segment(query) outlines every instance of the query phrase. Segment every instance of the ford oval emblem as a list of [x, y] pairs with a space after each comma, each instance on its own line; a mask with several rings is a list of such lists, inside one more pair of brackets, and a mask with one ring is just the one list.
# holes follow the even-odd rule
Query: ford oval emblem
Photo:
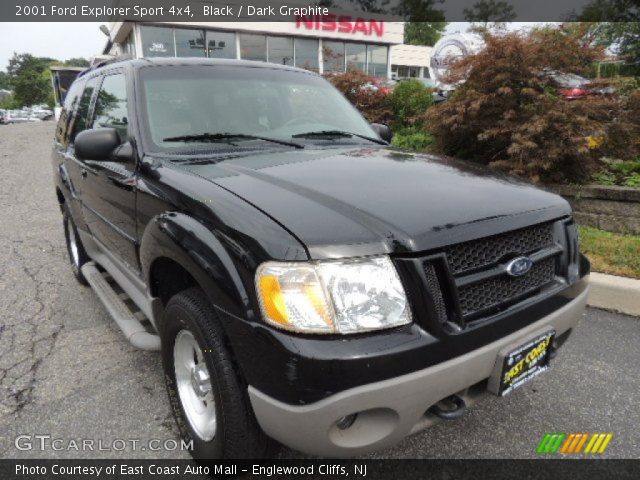
[[507, 273], [512, 276], [521, 276], [529, 272], [533, 265], [532, 260], [528, 257], [517, 257], [509, 262], [506, 267]]

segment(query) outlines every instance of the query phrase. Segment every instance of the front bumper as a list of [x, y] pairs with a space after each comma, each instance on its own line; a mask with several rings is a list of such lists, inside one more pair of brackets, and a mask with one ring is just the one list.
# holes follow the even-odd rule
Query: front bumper
[[[261, 427], [270, 436], [291, 448], [311, 454], [332, 457], [350, 457], [387, 447], [396, 443], [406, 436], [427, 427], [434, 422], [433, 416], [426, 413], [428, 408], [444, 398], [457, 393], [470, 394], [469, 388], [487, 379], [492, 373], [499, 351], [512, 344], [523, 341], [544, 328], [553, 327], [559, 336], [576, 325], [584, 312], [588, 293], [588, 287], [574, 299], [557, 310], [519, 330], [473, 351], [424, 369], [393, 378], [348, 389], [314, 403], [302, 406], [290, 405], [275, 399], [250, 386], [249, 393], [254, 412]], [[343, 417], [355, 413], [359, 413], [351, 428], [344, 430], [337, 429], [336, 422]]]

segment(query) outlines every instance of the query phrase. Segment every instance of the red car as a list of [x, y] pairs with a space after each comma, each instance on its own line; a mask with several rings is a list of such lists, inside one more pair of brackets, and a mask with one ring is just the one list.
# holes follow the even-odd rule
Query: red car
[[614, 89], [611, 87], [594, 87], [592, 80], [588, 79], [575, 74], [553, 73], [549, 76], [559, 88], [558, 92], [568, 100], [572, 100], [586, 97], [592, 95], [605, 95], [613, 93]]

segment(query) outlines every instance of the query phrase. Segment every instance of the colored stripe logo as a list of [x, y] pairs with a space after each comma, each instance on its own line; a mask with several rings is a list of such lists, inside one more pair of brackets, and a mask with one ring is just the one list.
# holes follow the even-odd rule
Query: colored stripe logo
[[541, 441], [537, 449], [537, 454], [554, 454], [558, 453], [563, 454], [602, 454], [606, 449], [613, 436], [612, 433], [547, 433]]

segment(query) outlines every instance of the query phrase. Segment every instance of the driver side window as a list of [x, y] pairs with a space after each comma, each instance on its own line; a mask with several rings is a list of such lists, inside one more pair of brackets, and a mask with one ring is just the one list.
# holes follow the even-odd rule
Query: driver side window
[[126, 86], [126, 79], [123, 74], [107, 75], [104, 79], [96, 100], [93, 128], [107, 127], [116, 129], [120, 135], [121, 140], [125, 143], [128, 139], [128, 116]]
[[98, 82], [99, 77], [94, 77], [87, 80], [84, 89], [77, 106], [74, 117], [70, 141], [73, 142], [77, 134], [83, 131], [87, 128], [89, 117], [88, 118], [91, 105], [91, 101], [93, 94]]

